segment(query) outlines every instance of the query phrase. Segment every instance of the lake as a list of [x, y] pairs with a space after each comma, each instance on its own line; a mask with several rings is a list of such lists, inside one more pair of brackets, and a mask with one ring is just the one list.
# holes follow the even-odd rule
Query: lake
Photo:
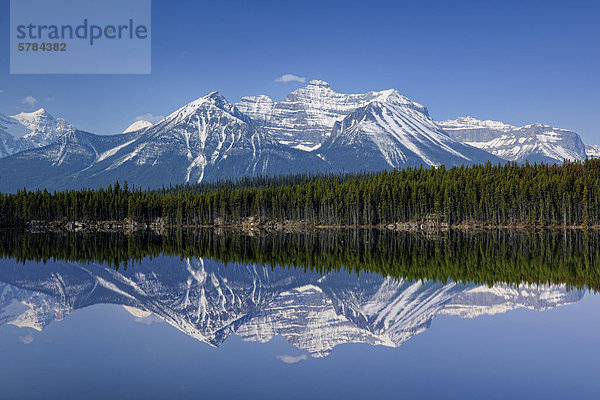
[[25, 233], [6, 231], [0, 233], [0, 398], [89, 398], [168, 398], [279, 399], [283, 398], [474, 399], [598, 397], [597, 360], [600, 355], [600, 233], [591, 231], [502, 231], [415, 233], [371, 230], [243, 231], [218, 229], [151, 233]]

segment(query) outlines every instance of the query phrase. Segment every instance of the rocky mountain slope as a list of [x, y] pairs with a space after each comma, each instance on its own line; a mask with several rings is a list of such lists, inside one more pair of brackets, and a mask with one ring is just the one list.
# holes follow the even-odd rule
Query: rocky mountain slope
[[532, 162], [561, 163], [566, 160], [581, 161], [586, 158], [586, 149], [579, 135], [574, 132], [541, 124], [534, 124], [518, 127], [495, 121], [483, 121], [470, 117], [461, 117], [457, 119], [438, 122], [442, 129], [455, 139], [461, 142], [484, 150], [506, 160], [522, 163], [526, 161]]
[[450, 166], [483, 163], [487, 161], [496, 162], [501, 160], [477, 148], [462, 144], [451, 138], [439, 128], [423, 109], [407, 103], [404, 97], [395, 90], [391, 90], [364, 106], [357, 109], [342, 120], [335, 123], [332, 133], [317, 151], [327, 161], [339, 169], [346, 171], [374, 171], [393, 168], [401, 168], [409, 166], [417, 167], [422, 165], [426, 167], [443, 165]]

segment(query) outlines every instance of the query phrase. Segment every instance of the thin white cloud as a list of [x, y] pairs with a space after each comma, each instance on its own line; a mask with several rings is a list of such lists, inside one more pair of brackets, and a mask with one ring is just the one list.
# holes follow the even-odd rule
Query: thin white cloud
[[31, 344], [34, 340], [34, 339], [33, 335], [29, 332], [26, 336], [19, 336], [19, 340], [24, 344], [26, 345]]
[[30, 107], [34, 107], [37, 102], [37, 99], [30, 95], [29, 95], [22, 99], [21, 103], [26, 105]]
[[293, 74], [285, 74], [274, 80], [277, 82], [287, 83], [290, 82], [297, 82], [304, 83], [306, 80], [306, 78]]
[[301, 354], [303, 355], [296, 356], [286, 355], [281, 355], [275, 357], [286, 364], [294, 364], [307, 359], [308, 358], [306, 354]]
[[157, 123], [158, 122], [164, 118], [164, 116], [162, 115], [154, 115], [150, 113], [140, 115], [135, 118], [136, 121], [147, 121], [153, 124]]
[[3, 92], [5, 91], [0, 89], [0, 94], [3, 93], [5, 93]]

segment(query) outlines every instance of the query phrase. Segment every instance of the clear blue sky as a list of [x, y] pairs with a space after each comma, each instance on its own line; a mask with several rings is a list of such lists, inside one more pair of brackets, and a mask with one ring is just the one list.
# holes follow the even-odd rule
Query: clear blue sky
[[21, 103], [26, 96], [37, 98], [36, 108], [43, 106], [56, 116], [62, 116], [82, 129], [98, 133], [118, 133], [142, 114], [165, 115], [184, 104], [213, 90], [219, 90], [232, 102], [245, 95], [266, 94], [277, 100], [302, 84], [274, 82], [278, 76], [287, 73], [329, 81], [335, 91], [360, 92], [393, 88], [427, 106], [435, 119], [447, 119], [465, 115], [517, 124], [540, 122], [578, 131], [587, 143], [600, 143], [600, 1], [375, 1], [227, 1], [209, 2], [152, 0], [152, 75], [85, 75], [81, 76], [9, 75], [8, 45], [9, 25], [9, 0], [0, 0], [0, 25], [4, 39], [0, 43], [0, 112], [10, 114], [33, 108]]

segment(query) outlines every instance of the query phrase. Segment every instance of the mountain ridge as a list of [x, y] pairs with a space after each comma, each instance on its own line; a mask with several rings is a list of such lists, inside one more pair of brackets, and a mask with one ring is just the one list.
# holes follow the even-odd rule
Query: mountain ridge
[[[44, 109], [11, 117], [0, 116], [0, 157], [0, 191], [9, 192], [22, 188], [59, 190], [107, 186], [117, 180], [126, 180], [138, 187], [150, 188], [252, 176], [311, 173], [373, 172], [397, 168], [455, 166], [512, 161], [523, 162], [561, 162], [566, 159], [584, 160], [587, 149], [576, 133], [539, 124], [518, 127], [493, 121], [480, 121], [470, 117], [461, 117], [456, 120], [436, 122], [430, 116], [426, 107], [407, 98], [394, 89], [355, 94], [336, 93], [326, 81], [312, 80], [305, 86], [291, 92], [279, 103], [264, 95], [245, 97], [234, 105], [216, 90], [182, 106], [155, 124], [138, 120], [119, 135], [96, 135], [78, 130], [62, 119], [52, 117]], [[15, 132], [24, 135], [20, 139], [15, 137]]]

